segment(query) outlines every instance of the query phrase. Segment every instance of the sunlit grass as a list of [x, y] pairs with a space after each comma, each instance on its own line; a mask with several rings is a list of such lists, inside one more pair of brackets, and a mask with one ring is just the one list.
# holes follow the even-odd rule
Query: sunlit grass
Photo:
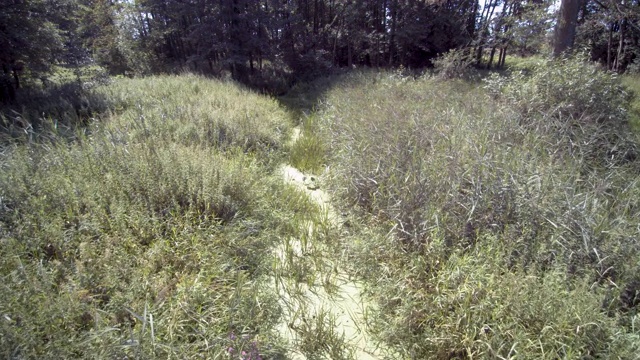
[[288, 163], [302, 171], [319, 175], [327, 164], [326, 157], [327, 150], [323, 140], [316, 136], [317, 131], [313, 128], [317, 126], [315, 114], [307, 117], [299, 128], [302, 135], [295, 142], [290, 145]]
[[[625, 136], [625, 121], [608, 123], [624, 113], [615, 101], [585, 106], [575, 98], [608, 99], [598, 89], [617, 99], [617, 80], [592, 76], [588, 86], [564, 83], [584, 80], [581, 66], [565, 62], [566, 69], [515, 79], [490, 78], [485, 84], [406, 77], [401, 73], [365, 72], [299, 85], [282, 104], [230, 82], [214, 81], [192, 75], [121, 79], [80, 92], [76, 88], [47, 99], [42, 108], [3, 113], [0, 163], [0, 358], [241, 358], [286, 359], [293, 350], [310, 358], [356, 359], [354, 347], [341, 331], [334, 309], [317, 307], [313, 293], [340, 295], [344, 269], [363, 282], [363, 297], [376, 302], [359, 327], [372, 329], [397, 358], [633, 358], [640, 348], [638, 305], [638, 229], [640, 186], [634, 142]], [[284, 183], [279, 165], [287, 162], [308, 174], [322, 175], [322, 183], [298, 186]], [[304, 192], [318, 189], [331, 193], [336, 218]], [[295, 123], [303, 133], [296, 143], [288, 142]], [[284, 336], [283, 327], [296, 334], [295, 341]], [[628, 87], [637, 88], [636, 83], [625, 77]], [[572, 95], [578, 88], [592, 93]]]
[[[330, 184], [345, 204], [354, 204], [351, 213], [358, 219], [344, 242], [355, 260], [350, 269], [375, 285], [372, 293], [381, 309], [372, 320], [382, 338], [409, 358], [493, 357], [574, 358], [588, 355], [624, 359], [640, 349], [636, 310], [638, 244], [633, 240], [637, 235], [638, 201], [640, 194], [634, 144], [626, 137], [617, 102], [591, 108], [572, 105], [573, 95], [555, 91], [565, 85], [564, 81], [581, 81], [584, 76], [546, 81], [555, 74], [590, 71], [568, 61], [547, 73], [538, 73], [514, 83], [512, 92], [491, 96], [489, 89], [459, 81], [442, 82], [429, 78], [414, 80], [383, 73], [349, 76], [326, 94], [326, 107], [319, 116], [318, 135], [328, 145], [331, 168]], [[575, 88], [594, 92], [608, 90], [607, 96], [618, 96], [615, 80], [593, 77], [588, 85]], [[520, 97], [516, 91], [538, 91], [556, 94], [545, 103], [530, 95]], [[578, 118], [572, 119], [564, 109], [573, 110]], [[601, 113], [610, 107], [612, 114]]]
[[138, 80], [121, 79], [107, 86], [95, 89], [105, 100], [110, 111], [101, 115], [102, 123], [96, 123], [71, 137], [61, 136], [49, 129], [46, 142], [6, 144], [0, 163], [0, 246], [2, 285], [0, 289], [0, 346], [2, 357], [47, 358], [171, 357], [186, 358], [205, 356], [215, 358], [229, 355], [229, 350], [255, 352], [267, 357], [286, 353], [284, 340], [273, 329], [281, 313], [277, 300], [279, 296], [266, 280], [272, 272], [271, 249], [283, 238], [296, 235], [301, 229], [291, 221], [296, 213], [313, 215], [315, 208], [294, 189], [286, 187], [270, 165], [276, 161], [290, 127], [289, 119], [274, 101], [237, 86], [192, 76], [178, 77], [157, 77]]

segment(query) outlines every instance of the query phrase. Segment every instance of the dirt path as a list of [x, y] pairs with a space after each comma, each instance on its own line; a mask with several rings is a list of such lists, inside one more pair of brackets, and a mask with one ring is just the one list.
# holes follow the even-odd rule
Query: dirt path
[[[274, 283], [281, 295], [280, 303], [284, 311], [283, 320], [278, 328], [281, 334], [288, 339], [293, 348], [289, 355], [291, 359], [323, 358], [340, 359], [384, 359], [383, 352], [365, 331], [365, 316], [372, 306], [362, 300], [362, 285], [351, 279], [341, 268], [339, 256], [329, 256], [323, 259], [321, 266], [305, 255], [310, 248], [322, 250], [323, 245], [316, 242], [310, 243], [306, 239], [313, 239], [314, 232], [320, 226], [341, 227], [340, 218], [331, 204], [330, 196], [319, 187], [317, 177], [304, 174], [292, 166], [284, 165], [280, 169], [284, 181], [298, 188], [320, 207], [324, 215], [319, 223], [306, 223], [302, 225], [301, 239], [289, 239], [274, 252], [282, 268], [293, 263], [311, 268], [315, 275], [314, 281], [308, 282], [293, 281], [285, 277], [275, 278]], [[303, 135], [297, 127], [290, 141], [294, 142]]]

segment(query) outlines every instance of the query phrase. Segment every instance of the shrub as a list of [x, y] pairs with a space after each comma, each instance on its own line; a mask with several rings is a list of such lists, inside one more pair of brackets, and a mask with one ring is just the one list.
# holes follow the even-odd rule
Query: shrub
[[[430, 252], [423, 255], [413, 254], [411, 261], [392, 269], [399, 272], [378, 279], [383, 289], [376, 294], [381, 308], [377, 318], [380, 334], [391, 343], [403, 344], [405, 354], [412, 358], [446, 359], [453, 358], [509, 358], [515, 356], [527, 359], [579, 358], [586, 353], [608, 358], [624, 358], [638, 350], [638, 342], [629, 341], [640, 334], [637, 330], [631, 330], [629, 334], [619, 333], [615, 318], [604, 316], [601, 309], [601, 295], [593, 292], [588, 282], [576, 281], [568, 285], [561, 270], [554, 269], [541, 272], [509, 268], [508, 260], [504, 256], [501, 242], [491, 238], [482, 238], [479, 247], [467, 252], [456, 252], [439, 265], [439, 270], [428, 275], [411, 267], [435, 263], [429, 256], [438, 256], [438, 244], [429, 244]], [[396, 276], [402, 276], [405, 283], [422, 280], [421, 286], [398, 287]], [[389, 256], [382, 254], [371, 246], [366, 257]], [[386, 249], [396, 256], [402, 256], [398, 250]], [[613, 342], [619, 343], [616, 347], [609, 346]]]
[[100, 88], [98, 92], [111, 99], [110, 110], [118, 114], [107, 126], [110, 131], [125, 135], [131, 141], [166, 142], [180, 142], [187, 145], [202, 146], [213, 146], [223, 149], [238, 147], [251, 152], [268, 153], [280, 146], [290, 130], [287, 113], [273, 99], [258, 95], [247, 89], [231, 82], [218, 82], [194, 75], [183, 76], [160, 76], [141, 79], [119, 79], [109, 86]]
[[504, 100], [506, 105], [516, 110], [522, 126], [531, 128], [538, 133], [543, 133], [550, 138], [550, 146], [556, 151], [567, 153], [587, 167], [598, 166], [609, 167], [635, 161], [638, 152], [637, 145], [630, 135], [628, 124], [628, 117], [631, 95], [622, 84], [615, 73], [601, 71], [594, 65], [574, 59], [564, 59], [556, 61], [547, 60], [537, 63], [529, 74], [517, 72], [507, 78], [494, 74], [485, 80], [485, 88], [492, 94]]
[[615, 73], [601, 71], [597, 66], [575, 59], [561, 59], [559, 60], [541, 60], [533, 65], [530, 74], [519, 71], [511, 74], [509, 78], [504, 78], [494, 73], [487, 79], [485, 88], [494, 94], [502, 93], [511, 106], [515, 106], [526, 117], [536, 117], [541, 114], [566, 119], [575, 119], [583, 123], [624, 123], [627, 119], [627, 113], [630, 97]]
[[459, 50], [453, 49], [448, 52], [440, 55], [432, 62], [437, 72], [437, 76], [441, 79], [445, 80], [452, 79], [461, 78], [467, 74], [472, 67], [474, 61], [468, 50]]

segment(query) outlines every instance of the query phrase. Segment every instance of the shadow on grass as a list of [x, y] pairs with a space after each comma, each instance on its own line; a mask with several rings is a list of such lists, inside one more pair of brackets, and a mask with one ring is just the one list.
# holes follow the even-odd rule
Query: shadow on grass
[[358, 75], [384, 73], [390, 72], [391, 70], [368, 68], [361, 68], [359, 69], [336, 69], [325, 75], [317, 77], [307, 81], [301, 81], [296, 83], [285, 93], [276, 97], [276, 100], [285, 108], [293, 114], [295, 125], [301, 125], [304, 116], [314, 112], [320, 108], [323, 102], [325, 95], [332, 89], [338, 86], [356, 86], [359, 77], [353, 75]]
[[22, 89], [17, 95], [15, 102], [0, 104], [0, 143], [29, 141], [28, 142], [38, 141], [51, 138], [51, 135], [61, 136], [65, 138], [74, 137], [76, 130], [87, 127], [91, 122], [108, 110], [108, 101], [105, 97], [94, 90], [96, 83], [90, 82], [83, 83], [77, 82], [72, 82], [63, 84], [50, 86], [45, 89], [35, 87]]

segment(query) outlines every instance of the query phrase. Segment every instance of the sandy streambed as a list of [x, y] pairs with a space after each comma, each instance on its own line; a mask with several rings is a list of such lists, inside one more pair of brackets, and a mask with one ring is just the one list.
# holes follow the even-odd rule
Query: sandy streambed
[[[332, 266], [316, 266], [305, 254], [308, 248], [320, 248], [323, 244], [309, 244], [307, 240], [313, 238], [313, 233], [318, 226], [341, 227], [340, 218], [331, 204], [330, 196], [320, 188], [318, 180], [315, 176], [304, 174], [290, 165], [283, 165], [280, 170], [283, 180], [304, 192], [314, 202], [320, 206], [324, 216], [320, 224], [308, 223], [302, 224], [301, 239], [290, 238], [274, 250], [274, 255], [283, 268], [288, 263], [295, 262], [304, 266], [308, 265], [316, 274], [311, 281], [294, 281], [283, 276], [274, 278], [274, 283], [280, 295], [280, 303], [284, 311], [284, 316], [278, 330], [290, 342], [292, 349], [289, 355], [292, 359], [308, 359], [303, 352], [312, 357], [359, 359], [383, 359], [382, 351], [367, 333], [365, 317], [371, 306], [362, 299], [363, 288], [361, 284], [351, 279], [341, 268], [338, 254], [333, 259], [329, 258], [325, 261]], [[327, 341], [328, 344], [339, 344], [340, 349], [322, 349], [322, 354], [309, 354], [314, 351], [304, 347], [310, 338], [322, 344], [324, 339], [338, 339], [338, 341]], [[302, 134], [299, 128], [295, 128], [291, 141], [295, 142]]]

